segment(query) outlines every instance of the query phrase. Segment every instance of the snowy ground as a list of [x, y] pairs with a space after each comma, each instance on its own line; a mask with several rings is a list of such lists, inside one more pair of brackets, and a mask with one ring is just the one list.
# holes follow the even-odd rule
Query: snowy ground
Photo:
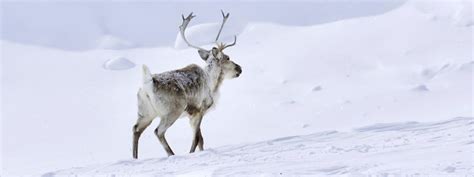
[[112, 163], [58, 171], [45, 174], [44, 177], [70, 176], [208, 176], [291, 176], [314, 175], [337, 175], [360, 176], [374, 175], [387, 176], [424, 176], [428, 175], [451, 176], [460, 176], [474, 173], [474, 169], [472, 156], [474, 152], [473, 146], [474, 118], [456, 118], [447, 121], [430, 123], [418, 123], [414, 122], [383, 124], [378, 124], [357, 129], [351, 132], [327, 131], [308, 135], [287, 137], [256, 143], [226, 146], [189, 155], [180, 155], [167, 158], [158, 158], [139, 160], [124, 160]]
[[[243, 74], [237, 79], [224, 82], [218, 107], [204, 118], [203, 129], [206, 151], [194, 154], [186, 154], [191, 143], [191, 131], [186, 119], [178, 120], [165, 135], [178, 156], [167, 158], [151, 129], [145, 131], [140, 143], [140, 160], [131, 160], [131, 128], [136, 119], [136, 94], [141, 77], [140, 65], [147, 64], [153, 72], [161, 72], [185, 66], [191, 63], [203, 64], [194, 49], [181, 49], [179, 38], [175, 47], [162, 47], [115, 50], [100, 49], [81, 51], [70, 51], [3, 40], [0, 43], [2, 63], [1, 176], [79, 175], [88, 176], [96, 173], [104, 176], [123, 175], [184, 175], [189, 174], [206, 176], [249, 173], [247, 175], [353, 174], [406, 174], [463, 176], [473, 172], [473, 104], [472, 1], [457, 0], [453, 1], [410, 1], [395, 9], [380, 15], [352, 18], [311, 26], [288, 26], [272, 23], [250, 23], [238, 34], [238, 45], [226, 50], [231, 59], [243, 67]], [[211, 39], [216, 35], [196, 31], [190, 35], [190, 41], [206, 35]], [[123, 42], [110, 38], [107, 47]], [[409, 121], [424, 122], [419, 124], [403, 123]], [[352, 129], [377, 124], [371, 127]]]

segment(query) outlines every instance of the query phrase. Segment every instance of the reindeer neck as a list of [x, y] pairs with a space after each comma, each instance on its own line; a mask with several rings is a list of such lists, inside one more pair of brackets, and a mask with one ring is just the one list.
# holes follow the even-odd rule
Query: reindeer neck
[[211, 64], [210, 64], [206, 66], [206, 71], [208, 74], [210, 83], [209, 84], [210, 88], [212, 93], [217, 93], [220, 86], [224, 78], [223, 74], [219, 68]]

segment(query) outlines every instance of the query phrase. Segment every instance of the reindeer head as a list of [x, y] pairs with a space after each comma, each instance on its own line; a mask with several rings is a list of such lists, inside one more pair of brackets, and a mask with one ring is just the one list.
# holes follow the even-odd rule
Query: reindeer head
[[190, 13], [186, 18], [182, 15], [183, 22], [181, 26], [179, 27], [181, 36], [188, 46], [197, 49], [200, 56], [208, 65], [211, 69], [217, 70], [226, 78], [234, 78], [239, 77], [242, 72], [241, 66], [235, 63], [236, 62], [231, 61], [229, 56], [224, 53], [223, 50], [228, 47], [234, 46], [236, 43], [236, 36], [234, 36], [234, 42], [231, 44], [226, 44], [218, 41], [221, 32], [225, 23], [229, 16], [229, 13], [225, 14], [221, 11], [223, 17], [223, 21], [220, 27], [219, 31], [215, 40], [215, 46], [211, 50], [207, 50], [197, 46], [190, 44], [187, 40], [184, 33], [188, 25], [192, 18], [194, 18], [193, 13]]

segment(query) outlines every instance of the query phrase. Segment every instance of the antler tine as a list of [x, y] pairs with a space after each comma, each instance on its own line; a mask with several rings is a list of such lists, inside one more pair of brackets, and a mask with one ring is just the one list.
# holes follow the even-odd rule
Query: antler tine
[[192, 12], [185, 18], [183, 14], [182, 17], [183, 21], [182, 23], [179, 27], [181, 36], [184, 41], [185, 41], [188, 46], [199, 50], [204, 50], [208, 51], [207, 50], [197, 46], [193, 45], [189, 43], [185, 36], [185, 31], [188, 25], [191, 20], [191, 19], [195, 17], [193, 14], [193, 12]]
[[235, 34], [234, 37], [234, 42], [230, 44], [226, 45], [222, 48], [222, 50], [228, 47], [234, 46], [236, 43], [237, 38]]
[[225, 14], [222, 9], [221, 12], [221, 13], [223, 17], [223, 20], [221, 25], [219, 31], [215, 40], [216, 45], [218, 40], [220, 36], [220, 35], [225, 23], [226, 23], [227, 20], [230, 14], [230, 13]]

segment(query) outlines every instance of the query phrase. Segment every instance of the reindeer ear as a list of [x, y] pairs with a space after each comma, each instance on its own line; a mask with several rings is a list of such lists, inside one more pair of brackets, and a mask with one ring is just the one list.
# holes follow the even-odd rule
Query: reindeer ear
[[211, 51], [213, 56], [215, 56], [213, 57], [217, 59], [218, 57], [218, 49], [214, 47], [213, 49], [212, 47], [212, 51]]
[[208, 59], [209, 55], [209, 51], [203, 50], [198, 50], [198, 52], [201, 58], [206, 61]]

